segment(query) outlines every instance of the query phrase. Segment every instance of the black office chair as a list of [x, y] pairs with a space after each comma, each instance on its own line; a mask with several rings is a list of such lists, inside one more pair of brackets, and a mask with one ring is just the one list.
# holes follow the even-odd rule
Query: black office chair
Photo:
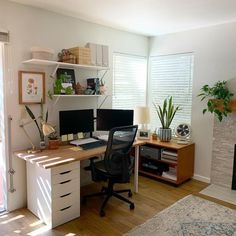
[[134, 162], [134, 158], [130, 156], [130, 152], [135, 138], [138, 126], [134, 125], [135, 126], [129, 126], [117, 127], [110, 130], [109, 135], [106, 151], [103, 160], [97, 162], [93, 157], [90, 161], [90, 168], [92, 176], [93, 181], [108, 181], [108, 187], [102, 187], [101, 192], [84, 196], [82, 201], [85, 203], [87, 198], [106, 195], [106, 197], [104, 200], [100, 209], [100, 216], [105, 216], [105, 212], [104, 209], [110, 197], [113, 196], [130, 204], [130, 209], [134, 209], [134, 203], [122, 196], [117, 193], [121, 193], [128, 192], [128, 196], [131, 197], [132, 193], [130, 189], [117, 190], [117, 191], [113, 188], [115, 183], [128, 183], [130, 180], [130, 175], [131, 177]]

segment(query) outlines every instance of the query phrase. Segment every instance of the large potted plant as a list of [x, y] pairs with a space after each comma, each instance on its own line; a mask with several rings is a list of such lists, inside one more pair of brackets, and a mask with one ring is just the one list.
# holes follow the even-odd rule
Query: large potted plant
[[161, 126], [158, 130], [158, 136], [161, 142], [162, 141], [170, 141], [172, 137], [172, 131], [170, 127], [170, 126], [175, 115], [178, 110], [180, 110], [180, 107], [178, 106], [175, 107], [173, 103], [173, 100], [172, 95], [170, 98], [166, 98], [163, 103], [162, 106], [154, 104], [155, 109], [160, 120], [162, 127]]
[[203, 113], [204, 115], [207, 111], [211, 113], [214, 113], [219, 121], [222, 121], [223, 117], [227, 117], [228, 113], [232, 112], [231, 111], [230, 106], [230, 102], [231, 98], [234, 94], [230, 92], [227, 86], [227, 81], [217, 81], [211, 88], [209, 85], [205, 85], [200, 89], [201, 93], [197, 96], [201, 97], [201, 101], [202, 101], [207, 98], [207, 107], [203, 109]]

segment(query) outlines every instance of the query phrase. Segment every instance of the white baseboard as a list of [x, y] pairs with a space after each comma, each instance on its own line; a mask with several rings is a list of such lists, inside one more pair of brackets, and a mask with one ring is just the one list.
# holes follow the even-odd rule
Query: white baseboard
[[207, 183], [208, 183], [212, 182], [209, 180], [211, 179], [200, 175], [194, 175], [193, 178], [194, 179]]

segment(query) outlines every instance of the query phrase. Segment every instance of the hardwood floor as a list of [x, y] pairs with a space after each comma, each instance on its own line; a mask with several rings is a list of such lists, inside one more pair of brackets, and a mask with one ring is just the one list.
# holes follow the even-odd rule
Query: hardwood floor
[[[0, 235], [39, 235], [52, 236], [59, 235], [71, 236], [76, 235], [85, 236], [101, 235], [105, 236], [112, 235], [112, 236], [121, 235], [136, 226], [144, 222], [159, 212], [185, 196], [190, 194], [194, 194], [203, 197], [199, 192], [208, 185], [206, 184], [195, 180], [191, 180], [177, 187], [164, 183], [140, 176], [139, 181], [139, 194], [133, 194], [132, 200], [135, 202], [135, 210], [129, 210], [129, 205], [114, 198], [110, 199], [106, 209], [106, 217], [99, 217], [99, 210], [102, 200], [101, 198], [97, 198], [89, 199], [85, 205], [81, 205], [81, 217], [58, 227], [52, 230], [48, 230], [46, 226], [41, 222], [31, 213], [26, 209], [22, 209], [0, 216]], [[81, 195], [92, 193], [100, 190], [101, 186], [97, 183], [81, 188]], [[224, 203], [220, 201], [215, 201], [232, 208], [236, 210], [236, 206]], [[131, 185], [120, 185], [120, 188], [128, 187]], [[212, 200], [209, 196], [204, 198]]]

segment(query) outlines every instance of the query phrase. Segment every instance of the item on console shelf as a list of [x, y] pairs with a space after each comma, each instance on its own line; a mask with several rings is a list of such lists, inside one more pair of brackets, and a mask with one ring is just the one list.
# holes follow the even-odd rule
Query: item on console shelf
[[163, 177], [176, 181], [177, 179], [177, 173], [176, 168], [171, 167], [170, 166], [168, 171], [163, 171], [162, 176]]
[[29, 50], [31, 51], [32, 59], [48, 60], [53, 60], [54, 51], [53, 49], [45, 48], [37, 47], [33, 47]]

